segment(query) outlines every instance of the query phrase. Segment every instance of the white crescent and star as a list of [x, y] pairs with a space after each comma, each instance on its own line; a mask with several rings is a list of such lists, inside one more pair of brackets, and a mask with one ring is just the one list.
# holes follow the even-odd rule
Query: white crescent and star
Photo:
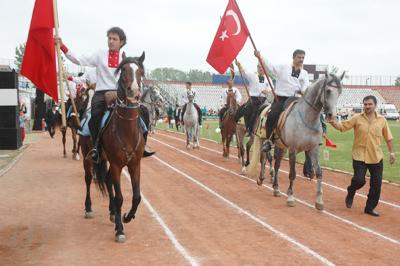
[[[225, 16], [232, 16], [235, 21], [235, 22], [237, 26], [237, 30], [232, 36], [238, 35], [241, 31], [241, 26], [239, 18], [237, 14], [232, 10], [228, 10]], [[228, 30], [224, 30], [219, 37], [223, 42], [225, 40], [223, 39], [229, 38], [227, 31]]]

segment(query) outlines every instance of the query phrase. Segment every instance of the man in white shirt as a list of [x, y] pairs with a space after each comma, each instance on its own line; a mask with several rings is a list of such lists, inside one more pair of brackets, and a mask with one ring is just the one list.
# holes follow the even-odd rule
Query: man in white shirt
[[227, 106], [227, 99], [228, 93], [234, 93], [236, 101], [236, 102], [238, 105], [240, 104], [242, 100], [242, 96], [239, 90], [235, 87], [233, 87], [233, 82], [232, 80], [228, 80], [227, 82], [228, 88], [224, 89], [224, 90], [221, 96], [221, 102], [223, 107], [220, 110], [218, 116], [219, 114], [219, 127], [222, 128], [222, 121], [226, 111], [228, 107]]
[[86, 89], [91, 85], [96, 83], [96, 69], [92, 68], [88, 69], [84, 72], [85, 73], [79, 72], [77, 77], [70, 76], [69, 75], [68, 80], [76, 84], [76, 86], [77, 90]]
[[267, 100], [267, 96], [271, 91], [271, 90], [267, 81], [265, 78], [265, 74], [262, 68], [258, 63], [257, 68], [257, 73], [254, 73], [246, 71], [239, 62], [236, 62], [240, 72], [242, 73], [242, 77], [248, 82], [248, 86], [249, 92], [250, 97], [247, 103], [241, 106], [238, 110], [235, 117], [235, 121], [238, 122], [241, 117], [244, 116], [245, 120], [246, 127], [248, 134], [252, 133], [257, 114], [260, 106]]
[[304, 94], [310, 83], [307, 71], [303, 69], [303, 65], [305, 54], [303, 50], [298, 49], [293, 52], [293, 59], [292, 64], [275, 65], [270, 62], [263, 59], [259, 51], [255, 51], [255, 56], [259, 59], [267, 70], [275, 75], [276, 79], [275, 89], [275, 93], [277, 97], [272, 104], [270, 114], [269, 112], [266, 124], [267, 130], [267, 138], [269, 140], [277, 123], [280, 115], [283, 111], [286, 100], [296, 95], [296, 93]]
[[[99, 160], [100, 148], [100, 143], [98, 140], [98, 135], [102, 118], [106, 108], [104, 96], [107, 91], [115, 91], [117, 88], [117, 84], [120, 74], [115, 75], [115, 71], [122, 60], [123, 51], [121, 49], [126, 43], [127, 38], [123, 30], [118, 27], [112, 27], [107, 31], [108, 45], [109, 50], [101, 50], [91, 55], [77, 56], [64, 45], [60, 38], [60, 43], [61, 49], [69, 60], [77, 65], [95, 67], [96, 69], [96, 89], [91, 104], [91, 119], [89, 123], [89, 127], [92, 135], [92, 140], [94, 145], [94, 149], [90, 153], [93, 161], [96, 162]], [[144, 153], [144, 157], [151, 156], [155, 152], [150, 152], [145, 149]], [[145, 140], [147, 140], [147, 131], [144, 135]]]
[[[186, 110], [186, 106], [189, 101], [188, 98], [188, 92], [192, 91], [194, 95], [195, 98], [196, 96], [196, 92], [193, 88], [192, 90], [192, 83], [190, 82], [185, 82], [186, 90], [184, 94], [182, 94], [182, 98], [183, 106], [182, 110], [181, 119], [182, 125], [184, 124], [183, 119], [184, 114]], [[202, 112], [199, 106], [194, 102], [194, 105], [198, 113], [198, 122], [201, 127], [202, 124]]]

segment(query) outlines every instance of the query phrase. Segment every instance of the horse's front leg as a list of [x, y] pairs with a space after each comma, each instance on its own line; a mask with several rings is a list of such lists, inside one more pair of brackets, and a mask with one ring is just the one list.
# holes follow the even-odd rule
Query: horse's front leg
[[265, 178], [265, 172], [266, 156], [266, 152], [264, 152], [261, 144], [260, 151], [260, 161], [261, 165], [259, 177], [258, 176], [257, 183], [260, 187], [261, 186]]
[[226, 139], [225, 135], [223, 131], [221, 131], [222, 144], [223, 148], [223, 157], [226, 158]]
[[273, 188], [273, 194], [275, 197], [279, 197], [281, 194], [279, 190], [279, 183], [278, 175], [280, 167], [281, 162], [285, 151], [284, 149], [281, 149], [275, 146], [274, 151], [274, 157], [275, 161], [274, 166]]
[[227, 160], [229, 158], [230, 150], [230, 144], [232, 139], [232, 135], [228, 135], [230, 136], [227, 136], [226, 143], [226, 156]]
[[322, 183], [322, 171], [319, 162], [319, 147], [318, 145], [314, 147], [314, 149], [309, 152], [309, 155], [311, 159], [313, 168], [315, 173], [316, 173], [317, 179], [317, 190], [315, 206], [317, 210], [323, 210], [324, 208], [323, 196]]
[[63, 150], [63, 157], [65, 158], [67, 157], [66, 148], [66, 135], [67, 127], [61, 127], [62, 136]]
[[112, 178], [115, 195], [114, 200], [114, 205], [116, 210], [115, 221], [115, 229], [116, 233], [115, 237], [115, 241], [120, 243], [125, 242], [125, 237], [124, 230], [121, 218], [121, 210], [123, 202], [123, 197], [121, 189], [121, 181], [120, 183], [121, 172], [122, 168], [120, 166], [116, 166], [111, 164], [110, 167], [110, 171]]
[[85, 176], [86, 190], [85, 209], [85, 217], [86, 219], [93, 218], [92, 204], [92, 200], [90, 198], [90, 186], [92, 182], [92, 174], [89, 168], [89, 171], [86, 171], [86, 167], [84, 165], [85, 171]]
[[113, 188], [112, 184], [113, 184], [111, 173], [111, 172], [109, 169], [106, 176], [106, 185], [109, 197], [109, 218], [112, 223], [115, 223], [116, 207], [115, 208], [114, 195]]
[[190, 131], [189, 133], [190, 129], [186, 128], [186, 134], [187, 138], [186, 147], [188, 149], [190, 149], [190, 140], [191, 142], [190, 135]]
[[272, 163], [273, 159], [272, 157], [272, 153], [271, 151], [267, 151], [269, 152], [266, 152], [266, 158], [269, 164], [269, 171], [270, 177], [271, 179], [270, 178], [271, 185], [274, 181], [274, 173], [275, 173]]
[[296, 152], [292, 150], [290, 151], [289, 152], [289, 161], [290, 169], [289, 176], [290, 184], [287, 193], [288, 197], [287, 202], [287, 206], [292, 207], [296, 206], [295, 205], [295, 199], [293, 195], [293, 185], [296, 175], [295, 165], [296, 163]]
[[73, 153], [72, 158], [75, 160], [79, 160], [79, 157], [77, 145], [77, 133], [76, 129], [72, 128], [71, 129], [73, 142], [73, 146], [72, 153]]
[[139, 204], [141, 200], [140, 185], [140, 161], [138, 162], [134, 162], [129, 165], [128, 166], [128, 170], [130, 175], [133, 194], [132, 201], [132, 206], [128, 214], [125, 213], [123, 217], [123, 221], [124, 223], [128, 223], [133, 219], [135, 218], [135, 214], [137, 210]]
[[252, 135], [249, 140], [246, 144], [246, 161], [245, 166], [248, 166], [250, 163], [250, 150], [252, 145], [254, 141], [254, 137]]

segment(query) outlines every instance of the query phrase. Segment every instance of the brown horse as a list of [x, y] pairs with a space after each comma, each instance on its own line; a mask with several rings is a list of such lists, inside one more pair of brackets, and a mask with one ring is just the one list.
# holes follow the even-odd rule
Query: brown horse
[[[139, 57], [124, 57], [115, 73], [121, 72], [116, 95], [114, 94], [115, 102], [108, 125], [104, 129], [101, 134], [100, 139], [103, 149], [100, 163], [95, 167], [98, 186], [105, 195], [107, 191], [110, 198], [110, 219], [115, 212], [115, 220], [116, 242], [125, 242], [125, 236], [122, 222], [127, 223], [131, 221], [135, 216], [136, 211], [141, 200], [140, 189], [140, 164], [144, 150], [145, 142], [140, 124], [140, 106], [138, 100], [138, 95], [140, 91], [141, 80], [144, 73], [144, 69], [143, 62], [145, 57], [144, 53]], [[130, 211], [121, 218], [121, 209], [123, 202], [123, 197], [121, 189], [121, 170], [127, 166], [131, 181], [133, 193], [132, 204]], [[106, 99], [112, 97], [113, 92], [106, 94]], [[134, 64], [137, 68], [135, 72], [130, 64]], [[107, 160], [109, 163], [109, 167], [107, 171]]]
[[[94, 176], [93, 173], [93, 166], [91, 161], [83, 159], [83, 165], [85, 173], [86, 192], [85, 207], [85, 218], [92, 218], [93, 216], [91, 205], [90, 191], [90, 187], [92, 180]], [[92, 142], [89, 136], [79, 135], [78, 148], [81, 147], [81, 150], [83, 158], [86, 158], [87, 155], [92, 148]], [[94, 92], [96, 84], [91, 84], [85, 92], [87, 100], [86, 99], [87, 103], [85, 109], [86, 114], [90, 112], [91, 102]], [[81, 126], [88, 122], [81, 120]], [[82, 115], [81, 118], [84, 119], [86, 115]]]
[[[88, 102], [89, 98], [87, 92], [94, 88], [89, 87], [89, 88], [81, 92], [77, 92], [76, 98], [72, 100], [74, 100], [75, 104], [78, 114], [73, 111], [71, 100], [73, 99], [69, 99], [66, 105], [67, 113], [69, 109], [71, 109], [70, 114], [66, 113], [67, 117], [66, 122], [67, 122], [66, 127], [59, 127], [62, 134], [63, 154], [64, 158], [68, 157], [67, 156], [66, 149], [66, 137], [67, 129], [70, 128], [72, 135], [73, 145], [72, 154], [73, 152], [72, 158], [75, 160], [79, 160], [79, 148], [80, 148], [77, 137], [77, 130], [79, 129], [80, 125], [78, 121], [80, 121], [86, 109]], [[58, 122], [61, 124], [61, 121]]]
[[223, 157], [225, 158], [229, 158], [229, 149], [232, 138], [236, 133], [236, 128], [235, 115], [238, 108], [238, 104], [237, 104], [234, 92], [228, 92], [227, 95], [227, 104], [226, 102], [227, 109], [223, 118], [221, 131], [223, 150]]

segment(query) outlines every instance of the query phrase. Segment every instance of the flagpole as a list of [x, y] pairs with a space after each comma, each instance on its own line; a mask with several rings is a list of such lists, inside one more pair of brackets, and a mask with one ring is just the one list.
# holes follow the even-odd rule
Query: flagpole
[[[61, 98], [61, 104], [62, 122], [62, 126], [66, 128], [66, 114], [64, 98], [64, 94], [63, 79], [65, 78], [66, 84], [67, 82], [67, 87], [70, 93], [70, 96], [73, 108], [75, 114], [78, 114], [75, 104], [74, 100], [73, 100], [71, 91], [68, 85], [68, 83], [62, 60], [60, 47], [59, 36], [59, 30], [58, 32], [59, 24], [58, 15], [57, 0], [53, 0], [53, 7], [54, 23], [55, 29], [56, 47], [58, 66], [59, 82]], [[78, 125], [80, 126], [80, 122], [78, 116], [79, 115], [75, 116]]]
[[63, 72], [62, 74], [63, 69], [64, 68], [60, 67], [62, 65], [62, 61], [60, 49], [60, 44], [58, 40], [59, 36], [58, 29], [59, 25], [58, 21], [57, 0], [53, 0], [53, 11], [54, 21], [56, 42], [56, 47], [58, 66], [59, 82], [61, 101], [62, 126], [66, 128], [66, 121], [64, 97], [64, 93], [63, 82], [62, 83], [63, 77]]
[[[275, 90], [268, 74], [264, 65], [261, 60], [261, 58], [257, 57], [260, 64], [266, 76], [270, 87], [276, 101], [279, 102], [279, 101], [275, 92]], [[250, 40], [253, 46], [254, 50], [258, 51], [255, 44], [251, 34], [247, 26], [244, 21], [243, 17], [242, 16], [240, 11], [241, 22], [242, 21], [246, 25], [246, 29], [249, 35]], [[236, 1], [237, 0], [233, 0], [238, 9], [240, 10], [238, 5]]]
[[[248, 88], [242, 75], [241, 67], [241, 65], [237, 60], [235, 57], [235, 63], [238, 67], [239, 73], [243, 82], [243, 84], [247, 93], [249, 99], [251, 102], [251, 99]], [[239, 64], [240, 66], [238, 66]]]

